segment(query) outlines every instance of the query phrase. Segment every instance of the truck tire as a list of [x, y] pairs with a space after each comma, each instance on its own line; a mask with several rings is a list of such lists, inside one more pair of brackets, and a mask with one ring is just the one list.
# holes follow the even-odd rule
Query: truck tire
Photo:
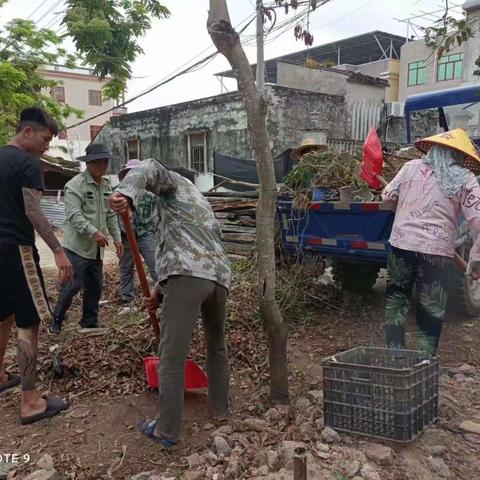
[[[449, 293], [448, 302], [449, 307], [457, 313], [466, 317], [474, 317], [480, 315], [480, 282], [472, 280], [464, 274], [461, 270], [454, 266], [453, 269]], [[457, 253], [468, 263], [471, 245], [472, 244], [468, 243], [457, 249]]]
[[341, 286], [342, 290], [344, 290], [359, 294], [367, 294], [372, 290], [376, 282], [381, 266], [371, 262], [350, 262], [338, 259], [332, 259], [332, 275], [335, 282]]

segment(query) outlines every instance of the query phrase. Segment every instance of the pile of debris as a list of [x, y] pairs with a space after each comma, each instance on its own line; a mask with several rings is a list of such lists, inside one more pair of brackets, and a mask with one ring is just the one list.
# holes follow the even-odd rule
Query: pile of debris
[[246, 258], [255, 246], [256, 232], [256, 209], [258, 198], [258, 192], [209, 192], [204, 194], [208, 199], [222, 228], [223, 243], [228, 254], [233, 260], [237, 260]]

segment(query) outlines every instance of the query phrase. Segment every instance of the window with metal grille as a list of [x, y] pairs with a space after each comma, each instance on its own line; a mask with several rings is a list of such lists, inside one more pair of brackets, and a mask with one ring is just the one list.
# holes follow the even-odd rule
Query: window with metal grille
[[92, 141], [97, 135], [102, 128], [102, 125], [90, 125], [90, 137]]
[[204, 173], [207, 172], [207, 143], [206, 145], [207, 135], [205, 131], [200, 133], [192, 133], [187, 135], [188, 141], [188, 150], [189, 168], [200, 173]]
[[410, 86], [421, 85], [425, 84], [425, 61], [418, 61], [416, 62], [409, 63], [408, 68], [408, 80], [407, 85]]
[[446, 55], [438, 59], [437, 72], [437, 81], [457, 80], [462, 79], [463, 73], [463, 53], [456, 54]]
[[139, 140], [137, 139], [132, 139], [127, 142], [127, 158], [128, 160], [135, 159], [140, 159], [140, 149]]
[[59, 102], [65, 102], [65, 88], [62, 86], [55, 86], [51, 88], [51, 96], [56, 100]]
[[101, 90], [90, 90], [88, 91], [89, 101], [89, 105], [94, 106], [102, 106], [102, 94]]

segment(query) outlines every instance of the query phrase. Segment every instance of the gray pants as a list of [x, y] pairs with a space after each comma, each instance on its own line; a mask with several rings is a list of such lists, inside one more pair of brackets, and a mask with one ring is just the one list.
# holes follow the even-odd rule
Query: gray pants
[[159, 381], [159, 392], [156, 421], [156, 435], [176, 442], [180, 439], [184, 397], [184, 365], [193, 331], [200, 313], [202, 317], [207, 347], [207, 358], [206, 367], [209, 384], [208, 391], [210, 408], [215, 415], [227, 415], [229, 411], [229, 369], [228, 356], [225, 340], [225, 325], [227, 289], [212, 281], [188, 276], [171, 276], [167, 282], [162, 307], [161, 334], [159, 354], [161, 361], [158, 369]]
[[79, 324], [83, 327], [93, 327], [98, 326], [98, 322], [99, 302], [101, 297], [103, 285], [103, 262], [97, 255], [97, 259], [89, 259], [82, 257], [67, 249], [64, 249], [67, 256], [72, 264], [74, 272], [74, 279], [70, 282], [62, 287], [53, 315], [63, 322], [66, 312], [70, 307], [75, 296], [83, 288], [83, 304], [82, 317]]
[[[124, 255], [119, 259], [120, 271], [121, 299], [129, 301], [135, 298], [134, 284], [134, 262], [132, 253], [126, 236], [122, 234], [122, 240], [124, 247]], [[155, 269], [155, 248], [156, 244], [154, 235], [150, 233], [137, 238], [137, 243], [141, 254], [146, 263], [151, 277], [154, 283], [157, 283], [157, 277]]]

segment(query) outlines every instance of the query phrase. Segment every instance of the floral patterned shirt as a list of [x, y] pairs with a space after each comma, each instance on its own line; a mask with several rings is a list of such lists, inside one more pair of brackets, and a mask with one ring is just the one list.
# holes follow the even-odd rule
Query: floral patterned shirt
[[441, 256], [453, 257], [461, 218], [465, 220], [476, 239], [470, 253], [470, 261], [480, 261], [480, 186], [474, 174], [470, 173], [460, 191], [450, 198], [445, 197], [430, 166], [418, 159], [407, 162], [396, 176], [384, 190], [382, 196], [384, 201], [396, 204], [396, 213], [390, 240], [391, 245], [400, 249]]

